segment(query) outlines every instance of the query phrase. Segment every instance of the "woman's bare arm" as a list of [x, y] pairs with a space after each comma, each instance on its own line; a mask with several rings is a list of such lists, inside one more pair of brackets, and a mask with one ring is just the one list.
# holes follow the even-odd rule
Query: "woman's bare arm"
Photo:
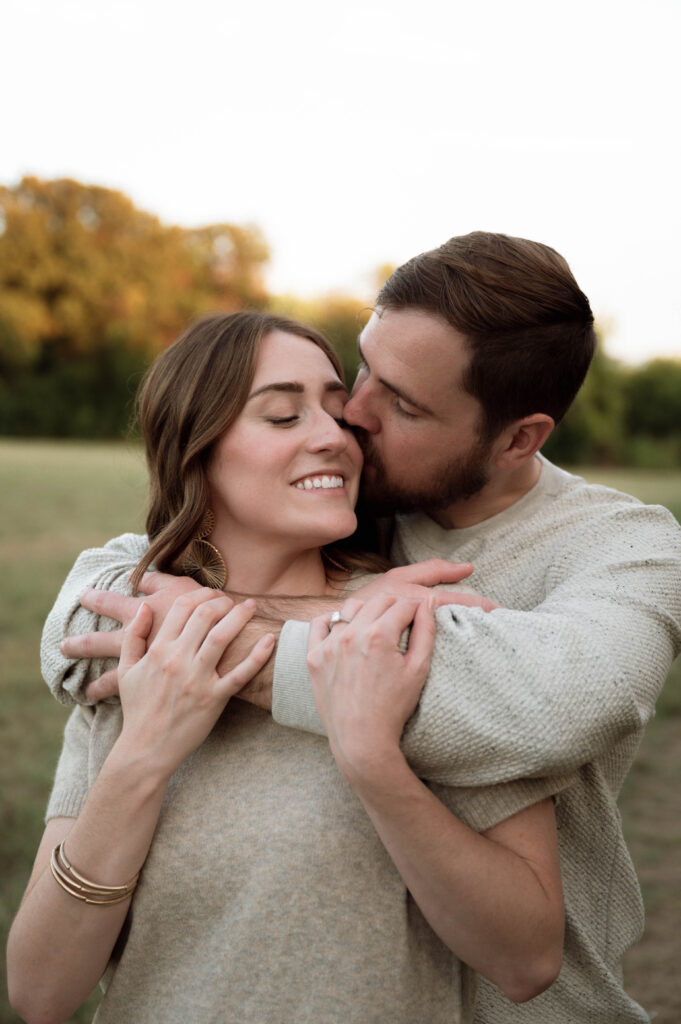
[[[461, 959], [497, 985], [515, 1002], [526, 1001], [545, 989], [556, 977], [561, 963], [564, 921], [557, 838], [552, 801], [547, 799], [521, 811], [481, 835], [463, 823], [414, 774], [398, 747], [402, 731], [418, 700], [427, 673], [434, 634], [434, 618], [426, 605], [384, 597], [366, 603], [349, 598], [341, 613], [353, 621], [330, 627], [325, 616], [312, 623], [308, 659], [318, 711], [325, 725], [339, 769], [356, 792], [402, 878], [427, 920], [446, 945]], [[407, 655], [400, 654], [397, 644], [404, 627], [414, 622]]]
[[30, 1024], [57, 1024], [70, 1016], [97, 983], [104, 970], [123, 923], [130, 901], [104, 906], [88, 905], [66, 893], [54, 879], [49, 864], [51, 849], [64, 838], [69, 861], [79, 873], [98, 885], [122, 886], [140, 871], [150, 846], [170, 776], [209, 733], [227, 702], [271, 654], [273, 639], [263, 641], [225, 676], [215, 669], [223, 651], [254, 613], [254, 603], [235, 605], [226, 597], [204, 589], [181, 597], [170, 610], [154, 644], [144, 653], [152, 619], [151, 610], [144, 604], [126, 630], [121, 657], [120, 681], [123, 727], [77, 819], [54, 819], [47, 824], [27, 890], [11, 930], [8, 946], [9, 995], [16, 1010]]

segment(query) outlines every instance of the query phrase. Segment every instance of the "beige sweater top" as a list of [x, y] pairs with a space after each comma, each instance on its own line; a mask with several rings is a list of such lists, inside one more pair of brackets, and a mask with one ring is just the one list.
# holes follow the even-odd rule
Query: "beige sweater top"
[[[436, 555], [475, 563], [475, 587], [509, 609], [486, 615], [473, 608], [440, 609], [435, 655], [420, 707], [405, 730], [404, 747], [413, 765], [451, 809], [475, 828], [485, 829], [546, 794], [559, 792], [578, 773], [557, 804], [567, 916], [567, 934], [562, 975], [546, 994], [517, 1007], [490, 985], [481, 981], [474, 1024], [583, 1024], [632, 1024], [648, 1017], [623, 991], [619, 966], [621, 955], [641, 933], [642, 917], [639, 889], [621, 833], [615, 799], [671, 662], [681, 646], [681, 530], [668, 512], [566, 474], [544, 461], [540, 482], [521, 501], [496, 517], [465, 530], [444, 531], [423, 516], [399, 517], [393, 554], [402, 563]], [[43, 672], [55, 695], [66, 703], [82, 700], [84, 680], [99, 674], [106, 665], [68, 662], [56, 646], [64, 632], [93, 629], [96, 617], [78, 607], [78, 596], [86, 584], [127, 591], [127, 575], [144, 549], [144, 538], [126, 534], [102, 549], [86, 552], [79, 558], [47, 622], [43, 640]], [[273, 723], [265, 717], [261, 725], [289, 737], [290, 744], [317, 739], [299, 730], [320, 731], [305, 668], [306, 626], [289, 622], [282, 633], [276, 662]], [[329, 1004], [316, 1020], [436, 1022], [436, 1010], [416, 1008], [390, 974], [384, 988], [364, 957], [372, 979], [353, 1018], [344, 1004], [335, 1018]], [[49, 814], [78, 813], [87, 790], [85, 759], [95, 768], [91, 738], [61, 764]], [[327, 945], [307, 947], [297, 978], [323, 996], [337, 991], [329, 973], [329, 950], [347, 951], [347, 932], [339, 946], [328, 945], [328, 929], [322, 928]], [[410, 928], [430, 932], [405, 892], [401, 894], [406, 926], [402, 941], [420, 956], [422, 942]], [[230, 792], [236, 806], [252, 793], [252, 773]], [[445, 992], [421, 971], [418, 998]], [[85, 734], [79, 719], [94, 712], [78, 711], [66, 733]], [[396, 967], [412, 992], [414, 977], [407, 962]], [[291, 1017], [275, 1015], [261, 1019], [307, 1021], [297, 1007]], [[374, 888], [363, 903], [367, 917], [374, 915]], [[390, 998], [394, 988], [404, 1015], [394, 1015]], [[449, 995], [460, 999], [461, 984], [450, 977]], [[209, 786], [200, 799], [211, 809], [215, 790]], [[370, 995], [378, 983], [380, 991], [372, 1014]], [[456, 1020], [452, 1001], [442, 1019]], [[224, 818], [219, 815], [214, 832], [221, 835]], [[265, 822], [265, 835], [277, 823]]]
[[[233, 700], [206, 742], [173, 775], [126, 925], [101, 984], [106, 992], [97, 1014], [97, 1024], [158, 1024], [208, 1024], [323, 1024], [465, 1024], [472, 1021], [475, 977], [439, 940], [420, 913], [353, 791], [341, 778], [325, 737], [285, 728], [257, 709]], [[76, 708], [68, 723], [47, 817], [79, 815], [89, 790], [123, 725], [119, 702]], [[566, 785], [566, 780], [542, 780], [526, 789], [522, 784], [513, 798], [515, 810]], [[465, 792], [435, 785], [440, 800], [465, 819]], [[72, 588], [82, 591], [81, 571], [88, 558], [81, 557], [52, 613], [50, 623]]]

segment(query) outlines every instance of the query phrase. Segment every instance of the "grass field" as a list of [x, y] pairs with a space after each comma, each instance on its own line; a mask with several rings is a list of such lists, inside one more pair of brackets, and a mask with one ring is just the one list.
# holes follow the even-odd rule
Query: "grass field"
[[[0, 441], [0, 572], [0, 626], [3, 647], [0, 686], [0, 786], [3, 829], [0, 838], [0, 929], [3, 941], [24, 887], [42, 828], [43, 814], [59, 750], [66, 711], [49, 697], [39, 672], [39, 641], [42, 624], [66, 573], [80, 549], [96, 545], [125, 530], [141, 530], [146, 478], [140, 450], [122, 445]], [[681, 761], [681, 663], [677, 661], [663, 693], [658, 714], [650, 726], [621, 802], [624, 823], [643, 886], [648, 915], [645, 938], [629, 955], [625, 971], [629, 990], [655, 1015], [655, 1024], [677, 1024], [681, 1018], [681, 994], [678, 983], [678, 965], [681, 960], [681, 817], [679, 803], [679, 765]], [[681, 473], [611, 472], [585, 471], [583, 475], [637, 495], [645, 501], [666, 504], [681, 521]], [[7, 1006], [3, 979], [0, 1010], [0, 1024], [17, 1021]], [[90, 1021], [96, 997], [72, 1021]]]

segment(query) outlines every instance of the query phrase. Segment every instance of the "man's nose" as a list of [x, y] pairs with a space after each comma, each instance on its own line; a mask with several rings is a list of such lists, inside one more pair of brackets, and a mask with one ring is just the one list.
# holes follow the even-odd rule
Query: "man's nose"
[[350, 398], [344, 408], [343, 414], [346, 421], [350, 424], [361, 428], [370, 433], [377, 433], [380, 429], [380, 422], [375, 414], [371, 411], [370, 404], [369, 388], [366, 383], [358, 380], [355, 384]]

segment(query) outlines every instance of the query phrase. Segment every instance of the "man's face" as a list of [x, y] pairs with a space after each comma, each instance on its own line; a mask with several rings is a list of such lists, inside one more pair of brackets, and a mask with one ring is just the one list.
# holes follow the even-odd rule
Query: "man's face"
[[356, 428], [365, 458], [361, 493], [367, 502], [383, 511], [417, 509], [435, 512], [478, 493], [488, 482], [492, 444], [481, 440], [482, 407], [478, 401], [461, 388], [461, 379], [470, 359], [464, 337], [437, 316], [416, 310], [388, 311], [373, 314], [358, 340], [363, 361], [350, 398], [344, 409], [345, 419]]

